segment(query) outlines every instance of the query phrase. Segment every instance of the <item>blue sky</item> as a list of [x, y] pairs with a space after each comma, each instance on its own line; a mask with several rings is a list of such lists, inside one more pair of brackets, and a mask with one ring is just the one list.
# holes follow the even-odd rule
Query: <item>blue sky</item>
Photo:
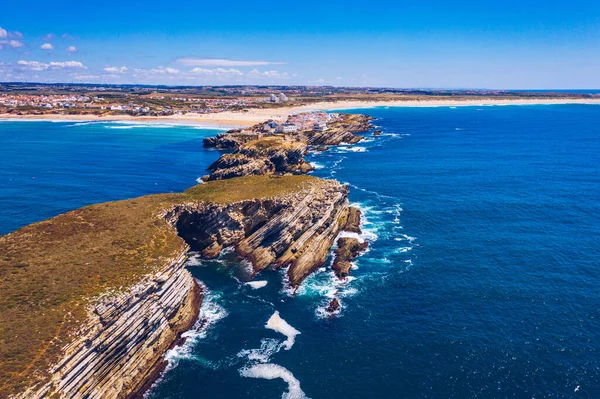
[[281, 84], [450, 88], [557, 89], [600, 88], [600, 1], [509, 0], [499, 1], [360, 1], [351, 0], [287, 2], [213, 1], [157, 1], [87, 2], [67, 0], [54, 2], [25, 1], [7, 1], [0, 10], [0, 81], [127, 83], [205, 85], [250, 84]]

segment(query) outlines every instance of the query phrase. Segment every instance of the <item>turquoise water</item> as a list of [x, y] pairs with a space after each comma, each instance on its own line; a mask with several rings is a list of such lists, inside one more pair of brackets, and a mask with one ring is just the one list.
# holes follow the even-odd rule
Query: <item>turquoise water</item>
[[[170, 368], [147, 396], [153, 398], [386, 398], [600, 398], [600, 242], [600, 107], [579, 105], [536, 106], [408, 108], [378, 108], [362, 111], [377, 117], [384, 135], [350, 148], [340, 148], [310, 157], [318, 176], [334, 178], [351, 185], [350, 200], [365, 211], [364, 237], [372, 241], [369, 253], [358, 259], [351, 280], [332, 289], [333, 278], [327, 269], [309, 278], [295, 297], [282, 288], [282, 273], [270, 273], [258, 278], [267, 284], [257, 290], [236, 280], [238, 264], [230, 254], [212, 262], [191, 258], [190, 269], [210, 290], [201, 312], [207, 328], [188, 332], [188, 343], [167, 353]], [[89, 150], [78, 157], [79, 133], [93, 127], [54, 124], [0, 124], [0, 202], [0, 229], [5, 232], [68, 207], [151, 192], [180, 190], [192, 184], [218, 153], [201, 150], [201, 138], [207, 131], [182, 128], [115, 130], [98, 126], [88, 136], [93, 143], [104, 143], [99, 166]], [[323, 318], [323, 307], [337, 289], [344, 307], [335, 319]], [[291, 344], [292, 329], [279, 328], [290, 336], [264, 327], [275, 311], [299, 333]], [[58, 169], [63, 173], [46, 185], [34, 186], [41, 175], [30, 171]], [[117, 146], [106, 145], [103, 134], [116, 135]], [[42, 126], [50, 130], [42, 146], [39, 136]], [[7, 189], [4, 183], [17, 175], [23, 177]], [[57, 149], [45, 153], [44, 146]]]

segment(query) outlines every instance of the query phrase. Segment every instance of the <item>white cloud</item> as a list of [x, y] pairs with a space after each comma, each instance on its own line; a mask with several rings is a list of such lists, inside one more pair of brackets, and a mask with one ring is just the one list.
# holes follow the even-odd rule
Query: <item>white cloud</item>
[[15, 32], [11, 32], [12, 36], [13, 36], [20, 39], [23, 38], [23, 34], [22, 33], [18, 31], [13, 31]]
[[49, 33], [42, 37], [43, 40], [48, 41], [49, 41], [53, 40], [54, 36], [52, 33]]
[[106, 67], [105, 66], [104, 71], [111, 73], [123, 73], [127, 71], [128, 69], [127, 67], [123, 66], [121, 67]]
[[65, 33], [60, 36], [64, 39], [69, 39], [67, 40], [73, 39], [73, 36], [70, 35], [66, 33]]
[[17, 65], [21, 66], [24, 70], [25, 69], [33, 71], [41, 71], [46, 70], [49, 68], [49, 64], [41, 63], [37, 61], [27, 61], [21, 60], [17, 62]]
[[286, 63], [282, 62], [258, 61], [242, 60], [220, 59], [203, 58], [185, 57], [177, 60], [177, 63], [184, 66], [193, 67], [233, 67], [256, 66], [277, 65], [281, 65]]
[[54, 49], [54, 46], [52, 44], [48, 43], [45, 43], [41, 45], [40, 48], [44, 50], [50, 50]]
[[324, 83], [325, 81], [324, 79], [320, 78], [315, 81], [317, 83]]
[[1, 26], [0, 28], [0, 39], [6, 39], [8, 36], [8, 32], [7, 30], [2, 28]]
[[35, 61], [29, 61], [21, 60], [16, 63], [23, 69], [33, 71], [44, 71], [50, 69], [56, 70], [61, 69], [88, 69], [85, 65], [80, 62], [76, 61], [52, 62], [48, 64]]
[[70, 46], [66, 48], [66, 51], [70, 53], [73, 53], [78, 51], [78, 49], [74, 46]]
[[21, 42], [16, 40], [11, 40], [7, 43], [13, 48], [19, 48], [24, 46], [25, 45]]
[[281, 72], [274, 70], [268, 71], [264, 71], [262, 72], [256, 69], [254, 69], [248, 73], [248, 76], [256, 78], [260, 78], [281, 79], [287, 79], [290, 77], [289, 73], [285, 72]]
[[165, 74], [178, 74], [180, 71], [177, 69], [169, 67], [166, 68], [162, 67], [157, 67], [159, 68], [155, 68], [148, 71], [138, 69], [134, 71], [139, 72], [147, 72], [164, 75]]
[[197, 67], [189, 71], [194, 74], [206, 76], [225, 77], [234, 77], [243, 76], [242, 72], [236, 69], [231, 68], [229, 69], [220, 68], [210, 69], [206, 69]]
[[82, 63], [78, 61], [66, 61], [62, 62], [50, 62], [49, 64], [50, 68], [55, 69], [65, 69], [69, 68], [80, 69], [87, 69], [87, 67]]

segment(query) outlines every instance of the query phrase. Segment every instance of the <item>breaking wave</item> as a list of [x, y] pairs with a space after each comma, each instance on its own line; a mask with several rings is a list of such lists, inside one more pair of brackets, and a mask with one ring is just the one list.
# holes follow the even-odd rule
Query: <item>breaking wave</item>
[[307, 398], [300, 386], [300, 383], [290, 371], [280, 365], [267, 363], [269, 364], [257, 364], [249, 367], [243, 368], [239, 371], [240, 375], [244, 377], [265, 379], [270, 380], [279, 378], [285, 381], [288, 385], [287, 391], [282, 394], [282, 399], [302, 399]]
[[268, 281], [264, 280], [260, 280], [258, 281], [254, 281], [246, 282], [245, 285], [247, 285], [254, 289], [259, 289], [265, 287], [268, 283]]
[[280, 317], [279, 312], [275, 311], [271, 317], [270, 317], [265, 326], [267, 328], [279, 332], [287, 337], [283, 344], [285, 349], [287, 350], [291, 349], [295, 341], [296, 335], [301, 334], [300, 331], [297, 330]]

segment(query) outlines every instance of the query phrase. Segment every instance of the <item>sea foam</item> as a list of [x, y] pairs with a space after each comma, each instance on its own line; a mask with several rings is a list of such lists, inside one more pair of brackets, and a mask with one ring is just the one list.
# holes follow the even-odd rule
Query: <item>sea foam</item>
[[265, 287], [268, 283], [268, 281], [264, 280], [260, 280], [258, 281], [254, 281], [246, 282], [245, 285], [247, 285], [254, 289], [259, 289]]
[[218, 302], [220, 299], [220, 295], [216, 294], [209, 290], [205, 285], [198, 281], [204, 293], [204, 298], [201, 305], [199, 318], [193, 328], [183, 333], [181, 337], [186, 339], [183, 344], [176, 346], [165, 353], [164, 358], [169, 363], [165, 371], [170, 370], [178, 365], [179, 361], [183, 359], [193, 359], [193, 349], [196, 343], [201, 339], [205, 338], [211, 326], [228, 315], [228, 313]]
[[290, 371], [283, 367], [276, 364], [257, 364], [250, 367], [244, 368], [240, 370], [240, 375], [244, 377], [253, 378], [260, 378], [270, 380], [279, 378], [285, 381], [288, 385], [287, 391], [282, 394], [282, 399], [302, 399], [307, 398], [300, 386], [300, 383]]
[[283, 319], [280, 316], [278, 311], [275, 311], [271, 317], [270, 317], [265, 326], [267, 328], [278, 332], [286, 336], [288, 338], [284, 342], [284, 348], [287, 350], [291, 349], [295, 341], [295, 336], [301, 333], [290, 325]]

